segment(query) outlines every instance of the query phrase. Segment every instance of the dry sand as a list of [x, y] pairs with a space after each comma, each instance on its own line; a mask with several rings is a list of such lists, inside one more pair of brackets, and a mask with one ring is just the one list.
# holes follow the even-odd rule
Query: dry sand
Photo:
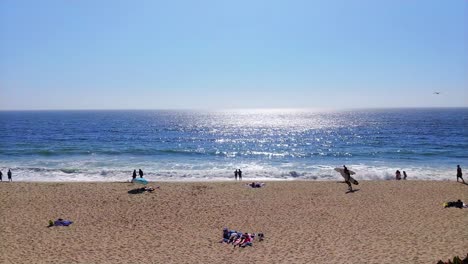
[[[126, 192], [135, 186], [125, 183], [0, 183], [0, 263], [245, 263], [435, 263], [440, 259], [446, 260], [456, 255], [463, 256], [468, 253], [468, 209], [443, 208], [442, 202], [459, 199], [468, 202], [468, 185], [454, 182], [416, 181], [362, 181], [358, 192], [346, 194], [346, 184], [330, 182], [294, 181], [290, 182], [268, 182], [264, 188], [252, 189], [239, 182], [193, 183], [160, 183], [161, 189], [154, 192], [132, 195]], [[242, 249], [219, 243], [223, 226], [248, 232], [265, 232], [266, 239], [262, 242], [255, 241], [253, 246]], [[70, 227], [47, 227], [48, 220], [61, 217], [75, 222]]]

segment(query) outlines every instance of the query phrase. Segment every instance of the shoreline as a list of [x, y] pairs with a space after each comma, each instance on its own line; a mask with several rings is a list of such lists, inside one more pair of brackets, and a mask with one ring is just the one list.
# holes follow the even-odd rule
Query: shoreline
[[[346, 194], [347, 186], [335, 181], [302, 180], [266, 181], [266, 187], [253, 189], [245, 186], [248, 180], [238, 181], [231, 180], [219, 182], [150, 182], [148, 186], [157, 185], [161, 187], [152, 193], [128, 194], [129, 189], [144, 186], [125, 182], [14, 182], [10, 184], [0, 184], [0, 210], [3, 216], [0, 221], [0, 263], [42, 263], [47, 262], [70, 263], [216, 263], [248, 258], [251, 263], [434, 263], [456, 256], [464, 257], [468, 252], [468, 209], [443, 208], [443, 202], [460, 199], [466, 203], [468, 199], [468, 186], [454, 181], [395, 180], [362, 181], [356, 188], [358, 192]], [[223, 227], [249, 232], [263, 232], [266, 238], [263, 242], [254, 241], [253, 246], [242, 249], [219, 243]], [[59, 218], [75, 221], [70, 227], [46, 227], [48, 220]]]

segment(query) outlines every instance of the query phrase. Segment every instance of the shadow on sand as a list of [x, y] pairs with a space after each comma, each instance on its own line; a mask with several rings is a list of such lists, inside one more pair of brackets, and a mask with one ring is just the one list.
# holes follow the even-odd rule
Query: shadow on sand
[[135, 189], [129, 190], [128, 193], [131, 194], [140, 194], [145, 192], [145, 188], [137, 188]]

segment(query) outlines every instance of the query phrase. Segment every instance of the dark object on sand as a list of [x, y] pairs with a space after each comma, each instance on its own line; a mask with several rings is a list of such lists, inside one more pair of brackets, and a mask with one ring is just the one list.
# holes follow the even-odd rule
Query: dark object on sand
[[47, 227], [58, 226], [68, 226], [72, 224], [74, 222], [67, 220], [63, 220], [65, 219], [58, 218], [58, 219], [54, 221], [50, 220], [49, 221], [49, 226]]
[[457, 200], [456, 202], [451, 201], [444, 203], [444, 207], [452, 207], [461, 208], [459, 209], [463, 208], [464, 205], [462, 201], [461, 200]]
[[444, 262], [441, 260], [438, 261], [437, 264], [468, 264], [468, 253], [465, 258], [462, 260], [461, 261], [460, 257], [456, 256], [451, 261], [449, 258], [448, 262]]
[[145, 187], [133, 189], [128, 191], [129, 194], [140, 194], [146, 192], [152, 192], [156, 189], [159, 189], [159, 186], [155, 187], [157, 188], [149, 187]]

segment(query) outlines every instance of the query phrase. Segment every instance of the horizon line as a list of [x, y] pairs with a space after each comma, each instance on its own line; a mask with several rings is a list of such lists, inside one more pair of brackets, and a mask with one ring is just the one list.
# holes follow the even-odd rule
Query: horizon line
[[20, 112], [22, 111], [27, 112], [38, 111], [36, 112], [45, 111], [43, 112], [50, 111], [223, 111], [256, 110], [261, 110], [265, 111], [270, 110], [275, 110], [318, 111], [336, 111], [359, 110], [382, 110], [389, 109], [387, 110], [404, 109], [447, 109], [468, 108], [468, 106], [409, 106], [405, 107], [359, 107], [337, 108], [312, 108], [300, 107], [296, 108], [286, 107], [262, 107], [254, 108], [250, 107], [240, 108], [123, 108], [119, 109], [115, 108], [102, 109], [98, 108], [85, 108], [43, 109], [0, 109], [0, 112]]

